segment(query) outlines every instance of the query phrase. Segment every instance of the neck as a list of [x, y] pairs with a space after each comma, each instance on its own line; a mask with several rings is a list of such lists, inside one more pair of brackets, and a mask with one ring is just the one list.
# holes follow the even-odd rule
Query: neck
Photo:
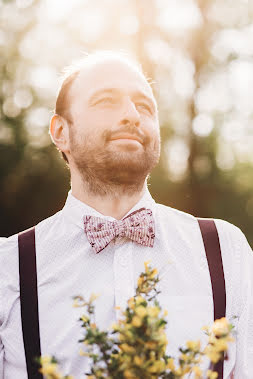
[[113, 217], [119, 220], [123, 218], [142, 197], [145, 191], [146, 187], [146, 180], [138, 186], [110, 186], [110, 190], [104, 186], [101, 182], [101, 186], [103, 185], [103, 192], [95, 191], [85, 182], [79, 177], [71, 177], [71, 184], [72, 192], [73, 196], [99, 212], [104, 215]]

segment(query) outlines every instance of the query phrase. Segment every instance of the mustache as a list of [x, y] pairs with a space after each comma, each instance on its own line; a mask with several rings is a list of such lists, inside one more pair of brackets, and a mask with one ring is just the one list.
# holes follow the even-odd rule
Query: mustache
[[129, 134], [134, 137], [139, 138], [143, 145], [147, 144], [150, 140], [150, 137], [143, 133], [140, 129], [135, 127], [130, 126], [128, 127], [123, 127], [118, 129], [114, 131], [108, 130], [104, 131], [103, 136], [106, 141], [106, 142], [110, 140], [116, 136], [120, 134], [126, 133]]

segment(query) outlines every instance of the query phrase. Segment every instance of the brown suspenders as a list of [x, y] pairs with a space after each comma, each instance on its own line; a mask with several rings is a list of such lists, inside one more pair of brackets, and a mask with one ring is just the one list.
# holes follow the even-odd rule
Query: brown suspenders
[[23, 337], [28, 377], [28, 379], [43, 379], [42, 374], [38, 372], [39, 366], [34, 360], [34, 357], [41, 357], [40, 338], [39, 328], [38, 307], [37, 280], [36, 260], [35, 239], [35, 227], [18, 234], [19, 252], [19, 264], [20, 286], [20, 291], [21, 313]]
[[[19, 263], [20, 285], [21, 316], [22, 320], [22, 327], [27, 369], [28, 375], [28, 379], [43, 379], [43, 375], [38, 372], [38, 364], [34, 364], [34, 357], [41, 355], [39, 326], [38, 309], [37, 279], [36, 264], [35, 235], [35, 229], [34, 227], [19, 234], [18, 238], [19, 246]], [[225, 316], [226, 310], [226, 300], [225, 281], [223, 269], [221, 252], [218, 234], [214, 221], [210, 219], [202, 219], [198, 218], [198, 221], [204, 243], [211, 280], [213, 294], [214, 314], [214, 320]], [[223, 379], [223, 362], [219, 362], [214, 369], [219, 373], [218, 378]]]
[[[222, 260], [219, 238], [216, 226], [214, 221], [210, 219], [204, 219], [198, 218], [198, 221], [200, 228], [203, 240], [208, 264], [210, 274], [212, 289], [213, 296], [214, 314], [214, 320], [225, 317], [226, 313], [226, 296], [225, 279]], [[214, 369], [218, 374], [218, 379], [223, 379], [223, 371], [224, 365], [222, 360], [215, 365]]]

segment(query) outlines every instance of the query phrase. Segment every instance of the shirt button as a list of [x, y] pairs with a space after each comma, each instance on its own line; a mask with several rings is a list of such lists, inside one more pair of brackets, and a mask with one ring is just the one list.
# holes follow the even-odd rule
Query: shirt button
[[120, 263], [122, 266], [126, 266], [127, 264], [127, 260], [126, 256], [121, 256], [120, 259]]

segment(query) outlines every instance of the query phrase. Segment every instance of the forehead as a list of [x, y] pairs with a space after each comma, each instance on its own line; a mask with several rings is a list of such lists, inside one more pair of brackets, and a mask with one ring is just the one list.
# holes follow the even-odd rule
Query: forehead
[[143, 93], [150, 97], [154, 98], [152, 90], [149, 84], [142, 73], [138, 71], [138, 69], [127, 63], [120, 60], [107, 60], [100, 62], [88, 64], [87, 66], [82, 69], [74, 82], [71, 91], [71, 97], [74, 99], [80, 95], [88, 100], [93, 94], [101, 89], [108, 88], [116, 88], [123, 92], [131, 93], [135, 93], [138, 91]]

